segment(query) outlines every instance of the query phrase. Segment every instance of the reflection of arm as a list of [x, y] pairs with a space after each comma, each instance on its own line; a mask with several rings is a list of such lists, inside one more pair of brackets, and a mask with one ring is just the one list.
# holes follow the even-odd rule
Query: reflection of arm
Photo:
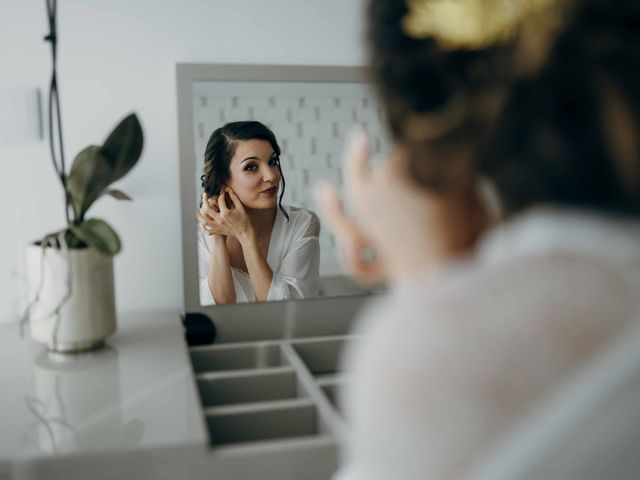
[[216, 304], [236, 303], [236, 294], [231, 269], [229, 253], [226, 244], [226, 237], [219, 235], [211, 235], [211, 260], [208, 273], [208, 282], [209, 288]]
[[266, 301], [272, 281], [273, 273], [266, 260], [259, 250], [257, 240], [255, 235], [248, 235], [245, 237], [239, 238], [248, 272], [251, 282], [254, 288], [256, 301]]
[[319, 223], [316, 215], [308, 211], [307, 221], [299, 227], [299, 233], [288, 249], [277, 272], [274, 272], [273, 278], [268, 294], [267, 300], [283, 300], [316, 297], [319, 290], [319, 268], [320, 258], [319, 235]]

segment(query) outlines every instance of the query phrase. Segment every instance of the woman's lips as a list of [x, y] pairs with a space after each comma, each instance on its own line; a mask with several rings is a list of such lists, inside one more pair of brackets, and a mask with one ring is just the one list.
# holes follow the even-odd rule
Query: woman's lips
[[272, 196], [276, 194], [277, 192], [277, 187], [274, 186], [261, 192], [261, 194], [263, 194], [267, 196]]

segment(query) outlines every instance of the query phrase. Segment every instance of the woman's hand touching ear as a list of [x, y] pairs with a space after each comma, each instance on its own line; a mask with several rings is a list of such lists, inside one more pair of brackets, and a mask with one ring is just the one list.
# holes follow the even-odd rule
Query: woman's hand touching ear
[[226, 188], [218, 198], [219, 217], [217, 221], [220, 225], [224, 227], [228, 234], [234, 236], [241, 241], [256, 235], [250, 220], [242, 203], [234, 191], [230, 188]]
[[208, 235], [224, 235], [220, 228], [220, 226], [216, 220], [220, 212], [218, 205], [218, 196], [209, 197], [205, 191], [202, 195], [202, 201], [200, 209], [196, 211], [196, 214], [202, 231]]

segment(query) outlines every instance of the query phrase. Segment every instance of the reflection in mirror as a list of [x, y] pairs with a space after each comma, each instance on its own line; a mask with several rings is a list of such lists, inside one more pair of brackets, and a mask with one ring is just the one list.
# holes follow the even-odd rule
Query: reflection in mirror
[[311, 298], [317, 296], [319, 291], [319, 220], [313, 212], [297, 207], [282, 206], [285, 183], [280, 162], [281, 149], [273, 132], [259, 121], [240, 121], [228, 123], [214, 131], [207, 144], [202, 179], [203, 195], [198, 215], [201, 225], [198, 241], [200, 296], [201, 302], [209, 301], [216, 304], [241, 303], [258, 300], [282, 300]]
[[[255, 80], [266, 77], [262, 69], [272, 70], [278, 67], [256, 66], [235, 69], [235, 78], [226, 80], [220, 71], [232, 67], [210, 65], [219, 74], [216, 80], [199, 80], [191, 82], [190, 115], [189, 124], [194, 157], [195, 205], [200, 207], [198, 219], [194, 213], [192, 229], [197, 230], [198, 286], [200, 305], [295, 299], [368, 293], [368, 289], [353, 282], [344, 270], [340, 250], [333, 235], [321, 225], [314, 211], [313, 186], [324, 180], [339, 187], [343, 184], [342, 153], [345, 138], [353, 128], [359, 126], [370, 135], [373, 155], [386, 151], [388, 142], [382, 123], [382, 112], [369, 85], [348, 67], [285, 67], [295, 81], [286, 81], [286, 74], [263, 80]], [[313, 76], [297, 75], [296, 68], [306, 72], [313, 71]]]
[[106, 447], [133, 448], [140, 446], [144, 432], [144, 425], [140, 419], [124, 420], [120, 403], [120, 374], [117, 349], [108, 346], [99, 351], [87, 353], [70, 358], [59, 354], [43, 351], [34, 359], [33, 370], [34, 394], [25, 397], [25, 405], [33, 417], [33, 422], [25, 430], [23, 436], [24, 448], [55, 455], [101, 450]]

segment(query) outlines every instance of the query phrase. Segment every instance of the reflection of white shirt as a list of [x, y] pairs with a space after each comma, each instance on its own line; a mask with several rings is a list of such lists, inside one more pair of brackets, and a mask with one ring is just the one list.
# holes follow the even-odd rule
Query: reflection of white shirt
[[[273, 273], [272, 283], [266, 301], [308, 298], [317, 296], [319, 287], [319, 263], [320, 251], [318, 238], [320, 226], [317, 216], [312, 212], [294, 207], [283, 206], [289, 216], [288, 221], [278, 207], [268, 249], [267, 262]], [[199, 229], [198, 240], [199, 277], [200, 303], [204, 305], [210, 305], [215, 303], [208, 284], [208, 274], [211, 258], [211, 238]], [[231, 267], [237, 303], [255, 301], [255, 292], [248, 273], [236, 268]]]
[[541, 209], [523, 214], [487, 235], [473, 259], [447, 265], [441, 273], [420, 279], [376, 300], [360, 316], [356, 331], [366, 335], [346, 353], [343, 363], [350, 382], [345, 385], [342, 400], [351, 436], [347, 440], [346, 463], [335, 479], [346, 480], [465, 478], [492, 453], [527, 414], [545, 405], [545, 401], [602, 351], [607, 342], [618, 337], [633, 320], [640, 306], [640, 222], [602, 217], [592, 213]]

